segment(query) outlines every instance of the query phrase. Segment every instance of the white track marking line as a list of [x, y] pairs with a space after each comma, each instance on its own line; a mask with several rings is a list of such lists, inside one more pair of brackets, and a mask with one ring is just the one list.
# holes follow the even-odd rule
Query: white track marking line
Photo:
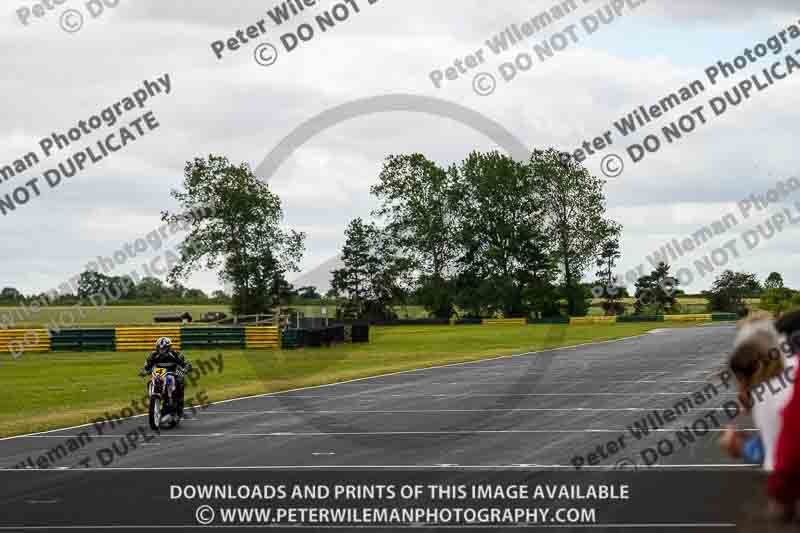
[[[616, 412], [650, 412], [670, 409], [674, 407], [632, 408], [598, 408], [569, 407], [565, 408], [501, 408], [473, 409], [426, 409], [386, 410], [294, 410], [290, 411], [282, 410], [247, 411], [209, 411], [202, 413], [202, 416], [226, 415], [231, 414], [241, 415], [246, 414], [250, 415], [267, 414], [286, 414], [290, 415], [299, 414], [414, 414], [457, 413], [486, 412]], [[722, 407], [711, 407], [707, 408], [687, 408], [688, 412], [702, 412], [715, 411], [722, 412], [726, 410]]]
[[[653, 396], [690, 396], [703, 391], [685, 391], [681, 392], [649, 392], [627, 393], [608, 392], [566, 393], [498, 393], [494, 394], [484, 393], [467, 393], [448, 395], [414, 394], [389, 394], [384, 396], [407, 398], [422, 398], [448, 396], [449, 397], [500, 397], [533, 396], [538, 397], [543, 396], [547, 397], [552, 396], [562, 397], [589, 396], [605, 396], [628, 397]], [[718, 393], [717, 396], [737, 396], [737, 393]]]
[[[332, 387], [339, 385], [400, 375], [460, 366], [484, 364], [490, 362], [506, 359], [524, 357], [532, 355], [537, 355], [587, 346], [591, 346], [614, 343], [647, 336], [649, 331], [638, 335], [603, 341], [591, 342], [568, 346], [535, 351], [464, 362], [422, 368], [376, 375], [333, 383], [254, 395], [217, 401], [212, 404], [219, 404], [250, 399], [273, 396], [312, 389]], [[18, 438], [85, 427], [94, 425], [94, 422], [39, 432], [0, 438], [0, 442]], [[144, 414], [136, 415], [128, 418], [136, 418], [148, 415]]]
[[[630, 430], [626, 428], [605, 429], [593, 429], [589, 428], [575, 429], [481, 430], [415, 431], [382, 431], [360, 432], [293, 432], [289, 431], [281, 432], [253, 433], [201, 434], [163, 434], [158, 438], [203, 438], [220, 437], [224, 438], [241, 437], [309, 437], [332, 436], [379, 436], [412, 435], [420, 436], [429, 435], [472, 435], [495, 434], [551, 434], [596, 433], [626, 433]], [[676, 432], [676, 427], [651, 429], [647, 432]], [[63, 436], [33, 435], [24, 438], [33, 439], [61, 438]], [[125, 434], [104, 434], [93, 438], [116, 438], [125, 437]], [[713, 428], [706, 431], [719, 434], [727, 430], [724, 428]], [[758, 432], [756, 428], [744, 428], [737, 431]], [[78, 435], [64, 435], [68, 437], [78, 437]]]
[[[459, 465], [451, 467], [445, 467], [437, 465], [298, 465], [231, 466], [206, 466], [144, 467], [77, 468], [70, 471], [32, 468], [24, 469], [0, 468], [0, 471], [51, 473], [57, 473], [63, 475], [67, 472], [149, 471], [229, 471], [270, 470], [329, 469], [346, 471], [355, 469], [404, 470], [429, 469], [434, 470], [515, 470], [535, 468], [540, 469], [565, 469], [578, 471], [574, 465], [554, 464], [534, 464], [523, 466], [513, 464], [507, 465]], [[702, 469], [706, 468], [752, 470], [759, 469], [761, 465], [754, 465], [739, 463], [724, 463], [720, 464], [659, 464], [640, 468], [639, 471], [666, 469]], [[589, 465], [581, 467], [580, 470], [620, 470], [619, 465]]]
[[604, 380], [600, 378], [593, 379], [571, 380], [554, 380], [527, 382], [431, 382], [432, 385], [455, 385], [478, 386], [501, 385], [513, 385], [570, 384], [594, 383], [603, 382], [600, 384], [636, 384], [640, 383], [651, 384], [706, 384], [710, 381], [702, 380], [674, 380], [668, 381], [646, 380]]
[[[376, 401], [387, 397], [408, 398], [452, 398], [495, 397], [536, 396], [578, 397], [595, 396], [635, 397], [648, 396], [691, 396], [697, 393], [702, 393], [702, 389], [695, 391], [659, 392], [644, 391], [640, 392], [584, 392], [562, 393], [517, 393], [509, 392], [487, 393], [457, 392], [449, 394], [438, 394], [400, 393], [384, 394], [372, 396]], [[328, 401], [336, 401], [350, 398], [345, 396], [304, 395], [290, 397], [297, 400], [316, 399], [324, 399]], [[737, 396], [737, 393], [719, 393], [715, 396]], [[369, 393], [365, 391], [362, 396]]]

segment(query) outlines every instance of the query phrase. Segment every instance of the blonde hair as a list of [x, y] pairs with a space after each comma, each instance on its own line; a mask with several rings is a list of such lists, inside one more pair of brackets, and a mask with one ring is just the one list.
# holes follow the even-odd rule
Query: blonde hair
[[771, 314], [764, 312], [758, 312], [750, 315], [737, 323], [739, 330], [734, 341], [734, 349], [728, 361], [729, 366], [735, 375], [749, 387], [759, 384], [781, 373], [784, 369], [783, 358], [781, 354], [782, 337], [776, 328]]

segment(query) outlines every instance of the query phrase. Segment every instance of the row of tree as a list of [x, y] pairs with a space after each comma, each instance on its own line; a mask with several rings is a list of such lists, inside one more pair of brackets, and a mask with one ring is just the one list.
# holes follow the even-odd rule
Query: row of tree
[[518, 161], [497, 152], [472, 152], [461, 164], [443, 168], [420, 154], [389, 156], [371, 192], [380, 205], [372, 214], [383, 224], [367, 223], [358, 217], [348, 225], [341, 256], [343, 267], [333, 272], [332, 287], [346, 302], [351, 316], [385, 317], [391, 315], [390, 305], [409, 293], [436, 318], [450, 318], [458, 307], [469, 316], [503, 315], [507, 317], [559, 315], [561, 298], [565, 298], [569, 315], [585, 314], [591, 293], [580, 281], [592, 264], [599, 268], [598, 276], [610, 275], [619, 256], [620, 226], [605, 216], [604, 182], [590, 175], [586, 169], [572, 161], [565, 161], [557, 150], [535, 151], [529, 161]]
[[[25, 294], [13, 287], [4, 287], [0, 292], [0, 305], [6, 306], [30, 303], [34, 301], [48, 301], [52, 305], [74, 305], [80, 302], [90, 302], [94, 295], [105, 295], [107, 304], [144, 305], [156, 305], [160, 304], [171, 305], [230, 305], [233, 297], [221, 290], [215, 290], [209, 295], [201, 289], [188, 288], [179, 283], [167, 284], [158, 278], [145, 277], [138, 283], [134, 283], [131, 279], [120, 276], [108, 276], [99, 272], [87, 271], [81, 274], [78, 285], [78, 293], [59, 294], [54, 300], [48, 294]], [[313, 287], [308, 286], [295, 289], [291, 285], [286, 294], [287, 300], [282, 303], [299, 304], [311, 302], [320, 302], [324, 297]]]
[[91, 271], [85, 271], [80, 275], [77, 294], [71, 293], [61, 293], [53, 301], [52, 296], [44, 294], [24, 294], [14, 287], [4, 287], [0, 293], [0, 305], [13, 305], [37, 301], [47, 301], [54, 305], [73, 305], [82, 301], [89, 302], [94, 295], [103, 295], [107, 303], [117, 303], [130, 305], [157, 304], [230, 304], [231, 297], [218, 289], [210, 295], [199, 289], [188, 288], [179, 283], [168, 285], [163, 281], [154, 277], [144, 277], [136, 284], [129, 277], [115, 276], [108, 276], [102, 273]]
[[[800, 306], [800, 293], [785, 287], [781, 273], [771, 272], [762, 284], [753, 273], [724, 270], [714, 281], [710, 289], [702, 292], [701, 296], [707, 300], [707, 311], [735, 313], [743, 317], [748, 311], [747, 298], [760, 298], [760, 307], [776, 314]], [[679, 281], [669, 275], [670, 265], [661, 262], [650, 274], [640, 277], [636, 283], [634, 310], [636, 314], [654, 314], [678, 312], [682, 311], [677, 299], [682, 293], [678, 287]]]

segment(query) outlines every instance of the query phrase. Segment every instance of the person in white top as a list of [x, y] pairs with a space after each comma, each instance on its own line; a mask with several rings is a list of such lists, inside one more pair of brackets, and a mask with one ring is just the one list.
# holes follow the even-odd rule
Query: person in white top
[[[746, 411], [751, 413], [759, 435], [750, 435], [736, 431], [735, 425], [728, 425], [720, 441], [722, 448], [735, 458], [744, 458], [750, 462], [763, 462], [763, 471], [772, 472], [775, 465], [778, 440], [782, 424], [782, 410], [791, 398], [793, 390], [794, 370], [787, 360], [792, 354], [783, 336], [779, 333], [771, 316], [764, 314], [759, 314], [747, 318], [741, 322], [728, 363], [729, 368], [736, 378], [739, 390], [739, 399]], [[779, 503], [770, 501], [770, 514], [783, 515], [786, 511]], [[752, 451], [760, 449], [756, 439], [760, 439], [763, 457]]]

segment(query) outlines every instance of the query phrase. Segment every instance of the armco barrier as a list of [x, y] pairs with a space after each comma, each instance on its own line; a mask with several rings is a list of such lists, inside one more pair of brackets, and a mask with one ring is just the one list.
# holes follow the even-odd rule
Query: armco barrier
[[305, 330], [299, 329], [286, 329], [281, 334], [281, 345], [283, 349], [295, 349], [303, 347], [305, 344]]
[[632, 322], [659, 322], [664, 320], [664, 315], [625, 315], [617, 317], [617, 323]]
[[527, 324], [543, 324], [547, 325], [562, 324], [570, 324], [570, 318], [561, 316], [559, 317], [552, 317], [537, 319], [528, 319]]
[[489, 326], [523, 326], [527, 325], [527, 318], [509, 318], [507, 319], [482, 319], [482, 325]]
[[583, 317], [570, 317], [570, 325], [598, 324], [614, 324], [618, 321], [616, 316], [585, 316]]
[[279, 348], [281, 343], [279, 328], [276, 326], [248, 326], [244, 328], [245, 332], [245, 347], [249, 349], [268, 349]]
[[243, 328], [239, 327], [188, 327], [182, 328], [181, 337], [182, 345], [184, 349], [226, 349], [245, 348], [245, 332]]
[[161, 337], [168, 337], [172, 340], [173, 346], [180, 351], [182, 345], [181, 340], [181, 327], [136, 327], [134, 328], [116, 328], [116, 336], [115, 341], [116, 347], [116, 351], [136, 351], [153, 350], [157, 339]]
[[450, 325], [450, 319], [398, 319], [396, 320], [375, 320], [369, 321], [369, 324], [375, 326], [391, 326], [414, 325]]
[[0, 329], [0, 352], [5, 353], [42, 352], [47, 352], [51, 350], [51, 344], [49, 335], [47, 329], [12, 329], [6, 330]]
[[677, 315], [664, 315], [664, 321], [679, 321], [683, 322], [690, 321], [712, 321], [712, 314], [708, 313], [709, 314], [699, 314]]
[[112, 328], [106, 329], [64, 329], [57, 332], [53, 331], [50, 332], [51, 338], [52, 351], [116, 351], [116, 330]]

